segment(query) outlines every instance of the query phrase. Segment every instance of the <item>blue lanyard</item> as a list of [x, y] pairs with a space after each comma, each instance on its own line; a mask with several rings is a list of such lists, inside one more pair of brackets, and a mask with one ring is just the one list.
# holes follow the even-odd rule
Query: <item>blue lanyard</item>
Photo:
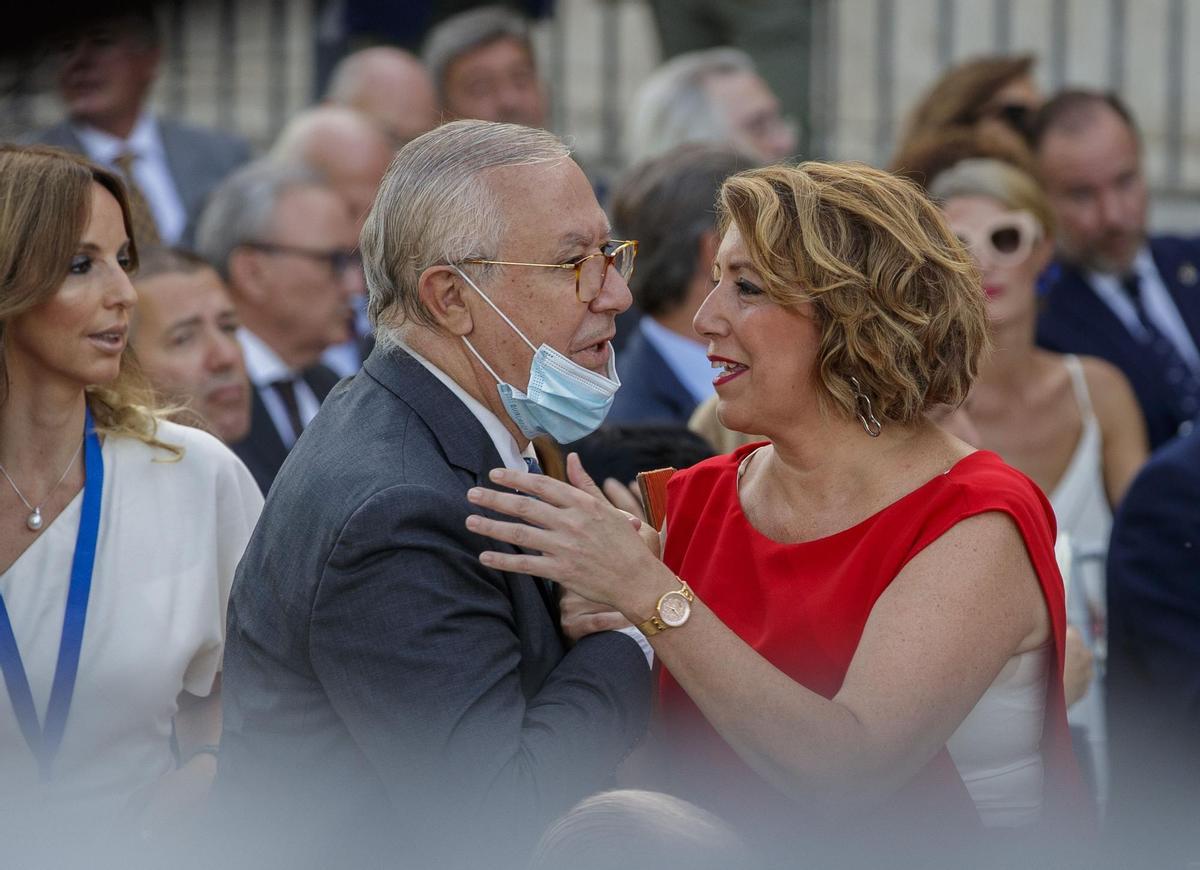
[[99, 439], [94, 427], [91, 412], [88, 408], [85, 412], [85, 480], [81, 517], [74, 554], [57, 664], [43, 728], [39, 723], [29, 684], [6, 607], [0, 595], [0, 664], [14, 711], [25, 739], [37, 760], [42, 781], [50, 780], [51, 767], [62, 743], [77, 674], [93, 571], [98, 534], [104, 471]]

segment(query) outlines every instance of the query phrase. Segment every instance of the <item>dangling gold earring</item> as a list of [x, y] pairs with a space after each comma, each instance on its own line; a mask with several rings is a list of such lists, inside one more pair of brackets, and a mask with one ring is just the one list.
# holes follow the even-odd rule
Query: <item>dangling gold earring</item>
[[880, 421], [874, 416], [871, 402], [869, 398], [862, 390], [857, 378], [851, 376], [849, 380], [853, 387], [856, 406], [857, 416], [869, 436], [876, 437], [880, 435], [882, 427]]

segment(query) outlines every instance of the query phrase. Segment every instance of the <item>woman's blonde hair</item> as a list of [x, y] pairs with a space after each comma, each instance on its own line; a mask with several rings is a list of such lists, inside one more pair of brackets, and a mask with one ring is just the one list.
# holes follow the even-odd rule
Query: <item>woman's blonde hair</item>
[[[129, 252], [134, 269], [138, 262], [129, 204], [122, 181], [114, 174], [70, 152], [46, 146], [0, 145], [0, 405], [8, 398], [9, 380], [2, 353], [8, 324], [18, 316], [49, 300], [60, 289], [89, 220], [92, 184], [99, 184], [117, 200], [130, 241]], [[159, 441], [156, 436], [159, 413], [156, 399], [128, 345], [122, 356], [119, 376], [110, 383], [86, 387], [86, 397], [100, 434], [132, 437], [180, 456], [182, 448]]]
[[988, 342], [985, 301], [973, 261], [945, 223], [942, 213], [911, 182], [862, 164], [805, 162], [797, 166], [780, 165], [739, 173], [726, 181], [720, 195], [721, 232], [736, 224], [756, 273], [762, 277], [768, 298], [784, 307], [811, 303], [821, 336], [815, 376], [824, 389], [823, 401], [849, 416], [858, 413], [851, 377], [856, 379], [880, 421], [910, 424], [934, 404], [960, 405], [976, 375], [979, 359]]
[[959, 161], [934, 177], [929, 185], [929, 196], [942, 203], [954, 197], [982, 196], [993, 199], [1014, 211], [1028, 211], [1038, 220], [1045, 237], [1053, 237], [1056, 229], [1056, 220], [1045, 193], [1033, 177], [1015, 166], [1000, 160], [981, 157], [973, 157]]

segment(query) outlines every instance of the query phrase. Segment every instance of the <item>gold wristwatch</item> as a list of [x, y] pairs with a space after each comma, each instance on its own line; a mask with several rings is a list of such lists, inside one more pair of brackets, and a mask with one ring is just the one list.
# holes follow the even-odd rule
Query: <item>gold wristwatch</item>
[[686, 582], [678, 578], [681, 588], [677, 590], [671, 590], [660, 597], [656, 606], [656, 614], [637, 626], [638, 630], [648, 637], [671, 628], [680, 627], [688, 621], [691, 613], [691, 605], [694, 600], [694, 594]]

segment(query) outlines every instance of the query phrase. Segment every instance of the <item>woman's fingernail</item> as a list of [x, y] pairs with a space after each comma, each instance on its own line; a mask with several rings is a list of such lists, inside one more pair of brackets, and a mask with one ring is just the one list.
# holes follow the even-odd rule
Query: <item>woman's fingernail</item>
[[478, 500], [482, 495], [482, 487], [472, 487], [467, 492], [467, 498], [473, 501]]
[[479, 517], [475, 515], [470, 515], [466, 520], [466, 528], [473, 530], [477, 528], [479, 524]]

